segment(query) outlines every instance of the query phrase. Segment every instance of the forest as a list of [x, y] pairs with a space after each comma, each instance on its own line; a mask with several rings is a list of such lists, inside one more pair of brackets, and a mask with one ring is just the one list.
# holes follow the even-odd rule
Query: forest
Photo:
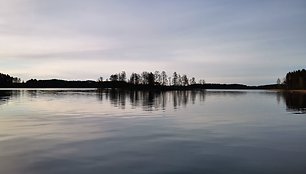
[[306, 70], [304, 69], [300, 70], [299, 70], [287, 73], [286, 77], [285, 78], [284, 84], [287, 90], [288, 89], [306, 89]]

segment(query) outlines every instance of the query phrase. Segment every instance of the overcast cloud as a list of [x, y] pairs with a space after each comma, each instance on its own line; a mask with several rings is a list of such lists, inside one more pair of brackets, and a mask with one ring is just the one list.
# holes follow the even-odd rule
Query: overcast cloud
[[135, 72], [160, 70], [166, 70], [169, 76], [174, 71], [198, 78], [202, 78], [209, 82], [259, 84], [274, 83], [278, 77], [282, 77], [289, 71], [306, 67], [306, 0], [260, 0], [256, 1], [238, 0], [231, 1], [225, 0], [112, 0], [105, 1], [99, 0], [0, 0], [0, 72], [20, 77], [26, 80], [30, 78], [96, 79], [100, 76], [107, 78], [110, 74], [125, 70], [128, 74]]

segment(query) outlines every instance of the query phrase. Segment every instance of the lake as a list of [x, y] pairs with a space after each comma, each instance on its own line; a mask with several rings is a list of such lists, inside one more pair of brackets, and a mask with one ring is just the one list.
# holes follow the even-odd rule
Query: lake
[[269, 173], [286, 174], [290, 173], [299, 174], [306, 173], [306, 95], [299, 93], [282, 93], [273, 91], [221, 90], [177, 91], [159, 92], [129, 91], [110, 89], [99, 90], [93, 89], [1, 89], [0, 93], [0, 174], [79, 174], [84, 173], [123, 174], [172, 174], [183, 173], [236, 174]]

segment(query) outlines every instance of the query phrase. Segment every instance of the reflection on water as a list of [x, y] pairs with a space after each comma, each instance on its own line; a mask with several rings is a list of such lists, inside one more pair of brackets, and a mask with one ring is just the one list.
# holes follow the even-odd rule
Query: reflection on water
[[[100, 90], [90, 89], [89, 90], [83, 89], [79, 90], [75, 89], [67, 90], [68, 89], [58, 90], [54, 90], [51, 89], [47, 90], [0, 90], [0, 105], [6, 103], [13, 97], [17, 97], [21, 95], [25, 95], [31, 98], [35, 98], [39, 95], [50, 95], [54, 96], [73, 95], [96, 95], [98, 100], [103, 101], [103, 100], [110, 101], [113, 107], [125, 109], [127, 104], [134, 108], [141, 107], [144, 111], [161, 110], [165, 110], [167, 105], [171, 106], [175, 109], [188, 104], [194, 104], [196, 100], [204, 102], [206, 96], [232, 96], [245, 95], [248, 93], [245, 91], [241, 91], [231, 90], [225, 91], [211, 90], [208, 92], [205, 90], [181, 91], [140, 91], [132, 90], [110, 89], [98, 89]], [[306, 113], [306, 94], [297, 92], [280, 92], [262, 91], [261, 94], [276, 96], [278, 104], [283, 99], [289, 112], [296, 111], [295, 113], [304, 114]]]
[[[73, 89], [71, 90], [0, 90], [0, 100], [4, 103], [8, 101], [12, 97], [16, 97], [22, 95], [26, 96], [30, 98], [35, 98], [38, 96], [50, 96], [50, 95], [54, 97], [58, 96], [73, 95], [90, 95], [88, 96], [96, 95], [98, 100], [102, 101], [104, 100], [109, 101], [112, 105], [114, 107], [125, 109], [127, 104], [135, 108], [139, 107], [146, 111], [159, 110], [165, 110], [167, 105], [171, 105], [175, 109], [182, 106], [185, 106], [189, 103], [194, 104], [198, 100], [204, 102], [205, 98], [206, 92], [205, 90], [181, 91], [141, 91], [130, 90], [112, 89], [84, 90], [77, 90]], [[214, 96], [215, 95], [243, 94], [243, 92], [235, 92], [233, 91], [229, 93], [219, 92], [213, 92]]]
[[5, 103], [9, 100], [12, 95], [13, 92], [12, 91], [0, 90], [0, 105]]
[[296, 93], [280, 93], [269, 91], [214, 90], [153, 92], [143, 91], [130, 91], [115, 89], [67, 89], [31, 90], [0, 90], [0, 174], [61, 174], [72, 173], [76, 174], [91, 173], [95, 174], [108, 173], [138, 174], [145, 173], [151, 174], [168, 173], [204, 173], [239, 174], [276, 173], [280, 174], [295, 173], [306, 173], [306, 117], [293, 115], [292, 112], [305, 113], [305, 95]]
[[149, 111], [163, 109], [161, 110], [165, 110], [167, 104], [172, 104], [173, 108], [177, 108], [181, 106], [186, 106], [190, 102], [194, 104], [197, 98], [201, 101], [205, 101], [205, 94], [206, 96], [205, 90], [183, 91], [167, 91], [169, 92], [161, 91], [139, 91], [131, 90], [109, 89], [101, 89], [97, 91], [99, 100], [103, 101], [104, 100], [110, 100], [113, 106], [125, 109], [127, 101], [133, 108], [141, 107], [145, 110]]
[[286, 93], [282, 93], [282, 95], [284, 98], [288, 111], [297, 111], [294, 113], [302, 114], [306, 114], [306, 94], [302, 93], [292, 92], [284, 92]]

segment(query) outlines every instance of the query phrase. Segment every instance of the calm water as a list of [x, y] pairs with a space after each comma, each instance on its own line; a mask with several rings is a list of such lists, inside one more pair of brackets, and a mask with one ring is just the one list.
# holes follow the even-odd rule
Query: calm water
[[219, 173], [234, 174], [267, 173], [302, 174], [306, 173], [306, 96], [301, 94], [284, 94], [268, 91], [224, 91], [214, 90], [187, 92], [189, 91], [161, 92], [157, 93], [108, 90], [98, 90], [79, 89], [75, 90], [0, 90], [0, 174], [7, 174], [67, 174], [92, 173], [115, 174], [119, 173], [130, 174], [189, 173], [210, 174]]

